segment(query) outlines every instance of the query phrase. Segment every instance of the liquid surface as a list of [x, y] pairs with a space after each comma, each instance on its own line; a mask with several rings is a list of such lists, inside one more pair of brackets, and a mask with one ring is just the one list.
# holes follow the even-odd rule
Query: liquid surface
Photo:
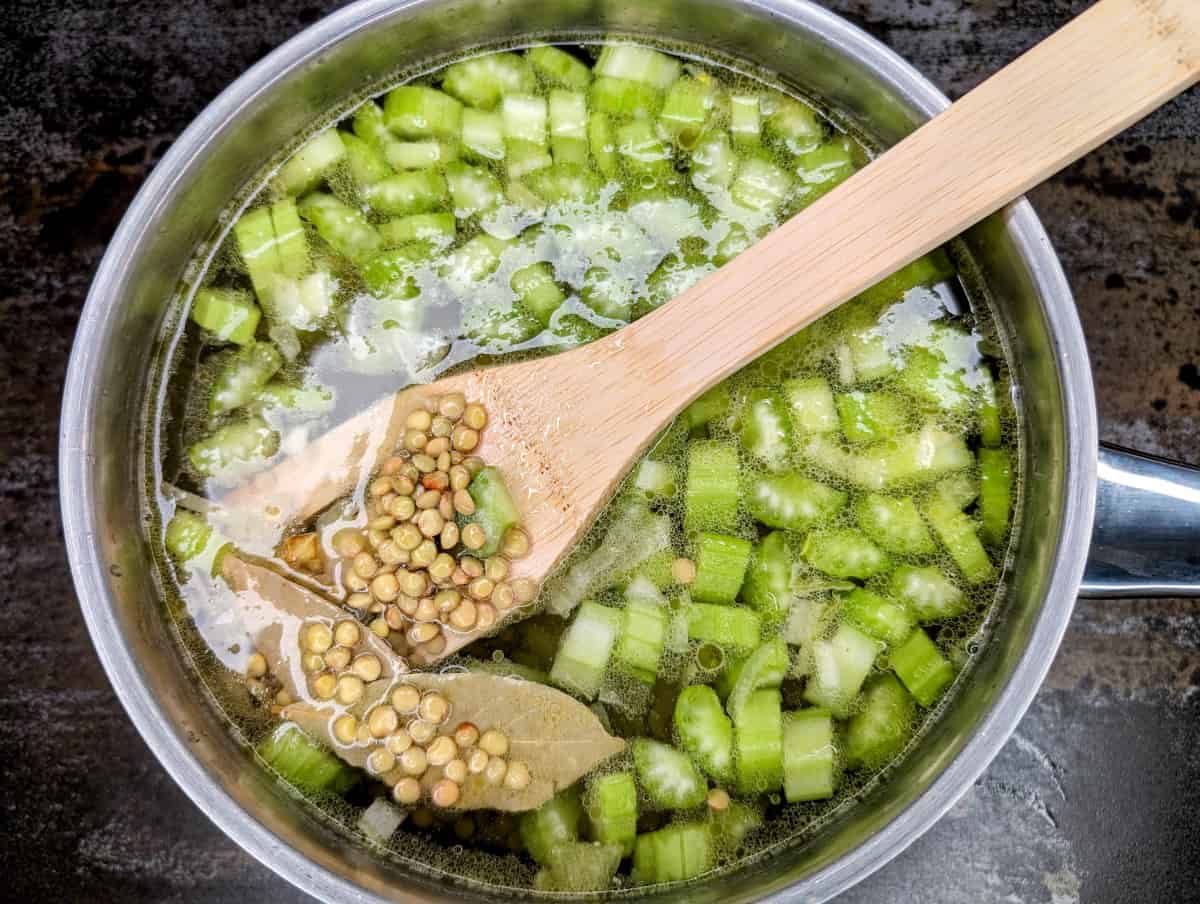
[[[437, 669], [490, 669], [560, 686], [592, 709], [610, 735], [630, 741], [647, 736], [680, 751], [679, 694], [688, 685], [713, 686], [727, 710], [755, 705], [825, 721], [833, 735], [812, 747], [813, 760], [829, 759], [829, 787], [811, 800], [791, 782], [804, 770], [786, 758], [803, 740], [797, 732], [765, 774], [787, 773], [788, 785], [742, 773], [754, 750], [750, 717], [735, 718], [731, 773], [700, 769], [707, 799], [666, 807], [650, 773], [626, 751], [606, 761], [567, 793], [590, 793], [599, 776], [628, 772], [638, 778], [637, 852], [597, 888], [695, 878], [786, 841], [802, 840], [850, 805], [937, 713], [955, 673], [968, 670], [1002, 574], [1017, 483], [1014, 421], [1005, 400], [1006, 375], [982, 301], [964, 290], [953, 248], [922, 261], [794, 337], [691, 406], [654, 446], [576, 552], [544, 588], [532, 615], [470, 645]], [[555, 351], [596, 338], [664, 304], [865, 164], [869, 152], [806, 103], [715, 65], [629, 47], [571, 46], [565, 59], [508, 54], [460, 63], [419, 82], [445, 91], [370, 99], [332, 132], [322, 132], [272, 175], [208, 267], [186, 330], [168, 353], [165, 405], [156, 414], [155, 505], [165, 524], [179, 508], [205, 509], [241, 480], [383, 395], [465, 365]], [[183, 561], [163, 559], [162, 579], [182, 643], [233, 729], [255, 745], [278, 729], [277, 685], [244, 678], [264, 629], [279, 623], [290, 637], [303, 631], [303, 619], [247, 604], [212, 568], [221, 545], [209, 537]], [[561, 873], [584, 869], [537, 849], [534, 818], [492, 810], [444, 810], [422, 800], [378, 846], [421, 868], [499, 887], [565, 890]], [[664, 626], [651, 672], [630, 667], [619, 643], [603, 652], [597, 687], [587, 687], [566, 661], [571, 627], [591, 613], [623, 619], [635, 597], [661, 608]], [[365, 526], [364, 501], [351, 499], [292, 532], [314, 532], [320, 546], [314, 589], [339, 606], [351, 595], [331, 539], [340, 526]], [[366, 776], [350, 792], [309, 794], [327, 816], [360, 836], [366, 807], [391, 798], [386, 784]], [[781, 638], [788, 654], [781, 673], [738, 686], [736, 667]], [[733, 642], [717, 606], [738, 613], [754, 640]], [[690, 862], [688, 833], [704, 827], [704, 855]], [[916, 520], [897, 538], [893, 504]], [[596, 836], [595, 818], [578, 816], [577, 837]], [[847, 665], [853, 645], [871, 652], [862, 668]], [[343, 607], [366, 626], [375, 614]], [[677, 864], [661, 846], [684, 845]], [[703, 464], [714, 451], [724, 468]]]

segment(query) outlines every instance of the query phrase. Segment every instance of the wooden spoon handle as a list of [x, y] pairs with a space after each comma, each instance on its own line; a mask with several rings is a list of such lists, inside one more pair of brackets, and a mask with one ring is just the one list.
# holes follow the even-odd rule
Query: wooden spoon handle
[[823, 198], [673, 302], [592, 348], [629, 379], [628, 368], [635, 366], [640, 407], [650, 419], [663, 423], [692, 398], [831, 309], [988, 216], [1200, 79], [1200, 0], [1103, 0], [994, 76]]

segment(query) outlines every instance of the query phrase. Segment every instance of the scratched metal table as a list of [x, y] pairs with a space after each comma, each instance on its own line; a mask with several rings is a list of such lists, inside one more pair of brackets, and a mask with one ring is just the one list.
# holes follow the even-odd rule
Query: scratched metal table
[[[247, 65], [331, 8], [319, 0], [6, 0], [0, 25], [0, 602], [0, 901], [223, 902], [308, 900], [223, 837], [162, 772], [127, 720], [99, 667], [76, 607], [59, 534], [55, 472], [57, 407], [72, 334], [92, 271], [123, 210], [147, 172], [191, 118]], [[1007, 748], [959, 805], [907, 853], [842, 899], [849, 902], [1111, 902], [1196, 900], [1200, 891], [1200, 619], [1196, 605], [1181, 601], [1081, 602], [1047, 683]], [[1194, 92], [1035, 192], [1033, 199], [1060, 251], [1078, 298], [1093, 358], [1104, 439], [1183, 459], [1200, 460], [1193, 444], [1200, 426], [1200, 213], [1196, 198], [1200, 96]], [[1088, 4], [1057, 0], [828, 0], [827, 5], [850, 17], [912, 60], [953, 96], [960, 94]]]

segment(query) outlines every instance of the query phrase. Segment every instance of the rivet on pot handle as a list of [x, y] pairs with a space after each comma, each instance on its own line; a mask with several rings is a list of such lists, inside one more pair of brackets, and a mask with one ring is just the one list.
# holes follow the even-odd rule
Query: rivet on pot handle
[[1102, 445], [1099, 454], [1096, 514], [1088, 560], [1079, 595], [1096, 598], [1115, 597], [1200, 596], [1200, 469], [1113, 446]]

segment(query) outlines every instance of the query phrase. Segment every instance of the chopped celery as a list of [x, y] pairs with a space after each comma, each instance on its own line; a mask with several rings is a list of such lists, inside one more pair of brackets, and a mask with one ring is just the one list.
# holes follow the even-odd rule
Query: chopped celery
[[723, 647], [735, 649], [748, 649], [758, 645], [761, 633], [761, 619], [757, 613], [747, 608], [718, 604], [692, 603], [687, 610], [688, 638], [695, 641], [711, 642]]
[[925, 503], [924, 512], [935, 533], [968, 583], [979, 584], [988, 581], [994, 574], [994, 568], [978, 536], [976, 523], [949, 500], [935, 496]]
[[604, 113], [593, 112], [589, 114], [587, 129], [588, 147], [597, 168], [606, 178], [613, 179], [620, 174], [620, 164], [609, 118]]
[[279, 190], [285, 194], [300, 195], [318, 186], [329, 171], [346, 157], [346, 148], [337, 129], [328, 129], [316, 135], [290, 157], [277, 173], [274, 181]]
[[462, 104], [456, 99], [436, 89], [419, 85], [402, 85], [389, 92], [384, 103], [384, 121], [388, 129], [402, 138], [409, 139], [437, 138], [458, 141], [461, 132]]
[[947, 356], [940, 349], [916, 346], [910, 349], [904, 366], [899, 374], [899, 385], [928, 411], [942, 411], [956, 415], [964, 413], [972, 404], [972, 396], [964, 378], [965, 371], [954, 362], [947, 360]]
[[828, 711], [817, 708], [810, 708], [784, 714], [783, 732], [785, 797], [790, 803], [832, 798], [836, 786], [837, 750], [835, 745], [833, 719]]
[[826, 708], [839, 718], [845, 717], [851, 710], [852, 704], [873, 666], [876, 657], [884, 644], [844, 622], [830, 639], [817, 641], [812, 645], [813, 671], [804, 690], [804, 699], [814, 705]]
[[919, 704], [924, 707], [930, 707], [954, 680], [954, 670], [925, 631], [919, 628], [912, 632], [906, 641], [892, 650], [889, 658], [890, 666]]
[[497, 112], [486, 112], [468, 108], [463, 111], [461, 141], [468, 154], [484, 160], [503, 160], [506, 152], [504, 140], [504, 123], [502, 115]]
[[1000, 447], [1002, 439], [1002, 429], [1000, 411], [995, 382], [990, 370], [985, 366], [980, 366], [977, 372], [980, 383], [979, 390], [979, 415], [980, 441], [984, 447]]
[[471, 480], [468, 489], [476, 507], [474, 514], [470, 516], [469, 520], [483, 527], [486, 537], [485, 544], [475, 552], [479, 557], [492, 556], [499, 547], [506, 532], [520, 521], [520, 514], [499, 470], [493, 467], [483, 467]]
[[510, 285], [518, 300], [543, 326], [548, 326], [553, 315], [566, 298], [566, 294], [556, 281], [552, 266], [546, 262], [537, 262], [514, 272], [510, 281]]
[[389, 143], [384, 152], [386, 162], [395, 170], [429, 169], [446, 165], [459, 157], [457, 144], [433, 140], [418, 141]]
[[783, 784], [783, 730], [780, 690], [772, 688], [759, 690], [751, 693], [734, 721], [738, 789], [742, 794], [755, 795], [773, 792]]
[[798, 156], [796, 170], [799, 200], [806, 205], [815, 201], [851, 176], [856, 168], [852, 150], [848, 145], [847, 140], [843, 139], [826, 144]]
[[731, 800], [729, 806], [722, 810], [709, 810], [709, 827], [714, 846], [726, 857], [737, 852], [749, 834], [764, 824], [764, 807], [760, 802], [748, 803], [738, 800]]
[[755, 95], [731, 95], [729, 99], [730, 105], [730, 130], [734, 141], [740, 149], [751, 150], [757, 147], [761, 139], [761, 117], [759, 96]]
[[188, 459], [195, 471], [204, 476], [217, 476], [237, 465], [255, 462], [269, 458], [275, 454], [279, 445], [279, 434], [268, 426], [260, 417], [253, 417], [225, 425], [206, 438], [190, 446], [188, 450]]
[[632, 772], [624, 771], [595, 777], [590, 780], [584, 796], [584, 806], [588, 816], [593, 839], [606, 844], [618, 844], [625, 855], [632, 854], [634, 846], [638, 811], [636, 784]]
[[862, 588], [857, 588], [845, 596], [843, 606], [843, 618], [866, 633], [893, 646], [902, 643], [912, 632], [915, 624], [913, 616], [903, 604]]
[[835, 577], [865, 579], [889, 568], [890, 562], [886, 554], [861, 533], [850, 529], [837, 529], [822, 531], [813, 531], [807, 536], [801, 554], [813, 567]]
[[884, 673], [874, 677], [863, 691], [863, 708], [849, 719], [844, 736], [844, 751], [847, 767], [851, 769], [872, 769], [882, 766], [899, 754], [909, 739], [915, 714], [912, 698], [891, 673]]
[[381, 237], [388, 245], [400, 245], [416, 242], [427, 242], [436, 247], [449, 245], [455, 240], [457, 224], [453, 213], [440, 212], [436, 213], [415, 214], [392, 219], [380, 225], [378, 230]]
[[650, 803], [658, 809], [685, 809], [696, 806], [703, 802], [707, 791], [707, 784], [688, 755], [668, 745], [646, 738], [636, 738], [630, 744], [638, 781]]
[[703, 602], [720, 603], [733, 603], [742, 585], [752, 549], [750, 541], [741, 538], [706, 532], [698, 534], [695, 540], [695, 553], [696, 573], [690, 589], [693, 597]]
[[965, 510], [979, 497], [980, 485], [978, 478], [973, 474], [964, 471], [952, 474], [939, 481], [933, 488], [933, 496], [960, 510]]
[[235, 289], [207, 287], [199, 290], [196, 294], [191, 307], [190, 316], [195, 323], [221, 340], [241, 345], [252, 343], [262, 312], [247, 292]]
[[598, 693], [621, 628], [621, 611], [588, 601], [580, 606], [575, 618], [564, 634], [549, 675], [552, 682], [586, 699], [594, 699]]
[[743, 447], [772, 470], [780, 470], [786, 465], [792, 446], [791, 427], [783, 400], [770, 389], [760, 388], [750, 392], [744, 402], [739, 415], [739, 435]]
[[485, 233], [479, 233], [447, 255], [442, 268], [442, 273], [448, 282], [464, 289], [490, 275], [498, 268], [503, 253], [512, 243]]
[[280, 726], [258, 745], [256, 752], [260, 758], [290, 784], [310, 792], [343, 794], [359, 782], [359, 773], [311, 738], [295, 723], [288, 722]]
[[378, 231], [359, 211], [328, 194], [312, 193], [303, 198], [298, 207], [302, 217], [313, 225], [319, 235], [336, 251], [352, 261], [361, 262], [378, 253], [382, 246], [383, 241]]
[[913, 262], [859, 295], [859, 300], [871, 307], [899, 300], [910, 290], [918, 287], [929, 286], [954, 278], [955, 270], [949, 258], [943, 250], [939, 249]]
[[672, 172], [670, 149], [659, 137], [652, 123], [647, 120], [634, 120], [617, 127], [615, 134], [617, 151], [625, 167], [635, 174], [649, 177], [664, 178]]
[[752, 694], [765, 688], [776, 688], [780, 686], [789, 666], [789, 655], [786, 643], [782, 638], [776, 638], [761, 645], [739, 664], [737, 678], [727, 696], [726, 709], [732, 719], [738, 721]]
[[604, 47], [594, 67], [596, 77], [620, 78], [647, 84], [659, 91], [666, 90], [680, 75], [682, 67], [680, 61], [653, 49], [641, 46], [615, 44]]
[[523, 813], [520, 818], [520, 835], [526, 850], [538, 864], [548, 864], [559, 847], [578, 841], [580, 824], [583, 812], [578, 790], [571, 787], [561, 791], [535, 810]]
[[524, 182], [536, 196], [547, 203], [591, 203], [596, 199], [602, 186], [599, 179], [584, 164], [556, 162], [548, 167], [541, 167], [525, 177]]
[[888, 552], [899, 555], [914, 556], [930, 555], [936, 551], [936, 546], [912, 498], [899, 498], [884, 496], [880, 494], [869, 494], [859, 499], [855, 506], [855, 515], [860, 527], [868, 537]]
[[707, 124], [716, 104], [717, 96], [715, 83], [709, 77], [683, 77], [674, 81], [667, 93], [659, 117], [660, 124], [675, 143], [686, 150], [694, 147], [703, 135]]
[[548, 864], [535, 875], [534, 886], [539, 891], [570, 893], [595, 892], [609, 890], [622, 860], [623, 848], [618, 844], [579, 842], [568, 842], [553, 849]]
[[548, 112], [546, 99], [532, 95], [510, 95], [503, 98], [500, 109], [506, 142], [518, 142], [539, 147], [545, 147], [547, 143], [547, 126]]
[[401, 215], [436, 211], [444, 207], [448, 199], [446, 179], [434, 169], [408, 171], [396, 174], [364, 188], [363, 195], [368, 204], [379, 213], [390, 215]]
[[727, 784], [733, 780], [733, 725], [723, 710], [716, 692], [706, 685], [693, 685], [683, 689], [676, 700], [674, 715], [674, 723], [682, 745], [705, 773], [718, 783]]
[[919, 621], [928, 622], [944, 621], [962, 613], [967, 608], [969, 601], [960, 589], [935, 567], [901, 566], [891, 575], [890, 584], [892, 594], [906, 603], [916, 615]]
[[702, 530], [731, 531], [737, 525], [739, 501], [739, 466], [737, 452], [731, 445], [718, 442], [692, 442], [688, 448], [688, 464], [685, 494], [685, 529], [689, 532]]
[[827, 381], [820, 377], [792, 379], [785, 386], [785, 392], [791, 411], [793, 423], [797, 432], [801, 434], [822, 434], [838, 430], [838, 417], [832, 392]]
[[773, 139], [782, 143], [791, 154], [798, 155], [814, 150], [821, 142], [824, 136], [824, 131], [816, 113], [812, 108], [801, 102], [778, 94], [772, 94], [766, 101], [764, 108], [766, 115], [765, 128], [768, 135]]
[[589, 100], [593, 111], [610, 116], [642, 118], [654, 115], [661, 103], [661, 95], [652, 85], [629, 79], [601, 76], [592, 82], [589, 92]]
[[730, 188], [731, 197], [738, 204], [754, 211], [767, 212], [775, 210], [786, 200], [792, 189], [792, 177], [778, 166], [766, 158], [752, 157], [743, 161]]
[[869, 443], [884, 440], [902, 431], [908, 422], [910, 405], [895, 394], [883, 391], [873, 392], [853, 391], [837, 395], [836, 402], [843, 435], [850, 443]]
[[164, 543], [169, 553], [182, 563], [198, 556], [203, 552], [213, 534], [213, 529], [202, 516], [184, 509], [177, 509], [168, 523], [164, 533]]
[[721, 131], [706, 136], [695, 145], [691, 154], [691, 171], [693, 184], [702, 192], [718, 192], [729, 188], [737, 173], [738, 159], [731, 146], [727, 135]]
[[487, 110], [494, 108], [503, 96], [513, 93], [527, 93], [535, 89], [535, 79], [528, 60], [514, 53], [500, 52], [462, 60], [447, 67], [443, 72], [442, 85], [443, 90], [469, 106]]
[[792, 597], [791, 585], [792, 557], [784, 534], [778, 530], [767, 535], [756, 545], [741, 592], [741, 599], [757, 610], [765, 617], [784, 615], [791, 605]]
[[638, 835], [635, 847], [632, 877], [636, 883], [650, 883], [680, 882], [695, 878], [710, 870], [714, 863], [711, 835], [707, 826], [700, 823], [677, 823], [655, 831]]
[[591, 81], [592, 73], [588, 66], [571, 54], [553, 45], [539, 45], [526, 50], [526, 56], [534, 70], [541, 78], [550, 84], [574, 90], [585, 90]]
[[776, 475], [759, 475], [752, 480], [748, 489], [746, 502], [750, 513], [757, 521], [770, 527], [799, 531], [803, 531], [834, 516], [844, 507], [847, 498], [845, 493], [796, 473], [785, 473]]
[[905, 434], [865, 448], [859, 452], [850, 452], [823, 434], [811, 436], [802, 446], [802, 455], [820, 467], [866, 489], [877, 490], [900, 484], [920, 483], [935, 479], [948, 472], [971, 466], [973, 457], [963, 437], [928, 425], [917, 433]]
[[672, 497], [676, 492], [676, 479], [674, 467], [666, 463], [647, 458], [638, 465], [634, 481], [634, 487], [648, 499], [660, 499]]
[[681, 413], [680, 417], [690, 431], [694, 431], [726, 415], [731, 406], [731, 397], [728, 387], [723, 383], [715, 386], [696, 399]]
[[631, 582], [626, 591], [626, 602], [622, 614], [622, 624], [614, 655], [617, 663], [644, 683], [653, 685], [666, 644], [670, 614], [665, 600], [655, 587], [646, 578], [638, 578]]
[[507, 193], [511, 202], [539, 214], [545, 207], [544, 202], [530, 191], [520, 180], [531, 173], [553, 166], [554, 160], [543, 145], [511, 139], [506, 145], [506, 172], [509, 182]]
[[382, 151], [376, 146], [352, 133], [342, 132], [340, 136], [346, 152], [347, 165], [355, 184], [361, 187], [381, 180], [394, 173]]
[[219, 363], [208, 405], [208, 412], [213, 415], [228, 413], [249, 403], [282, 366], [283, 360], [278, 350], [269, 342], [254, 342], [239, 348], [236, 352], [221, 352], [215, 358]]
[[454, 209], [454, 216], [462, 219], [481, 213], [491, 211], [502, 203], [504, 198], [503, 192], [496, 177], [485, 168], [472, 166], [456, 160], [445, 167], [445, 176]]
[[1012, 477], [1009, 454], [1006, 450], [983, 448], [978, 451], [981, 485], [979, 508], [983, 536], [986, 542], [994, 546], [999, 546], [1007, 534], [1011, 509]]

